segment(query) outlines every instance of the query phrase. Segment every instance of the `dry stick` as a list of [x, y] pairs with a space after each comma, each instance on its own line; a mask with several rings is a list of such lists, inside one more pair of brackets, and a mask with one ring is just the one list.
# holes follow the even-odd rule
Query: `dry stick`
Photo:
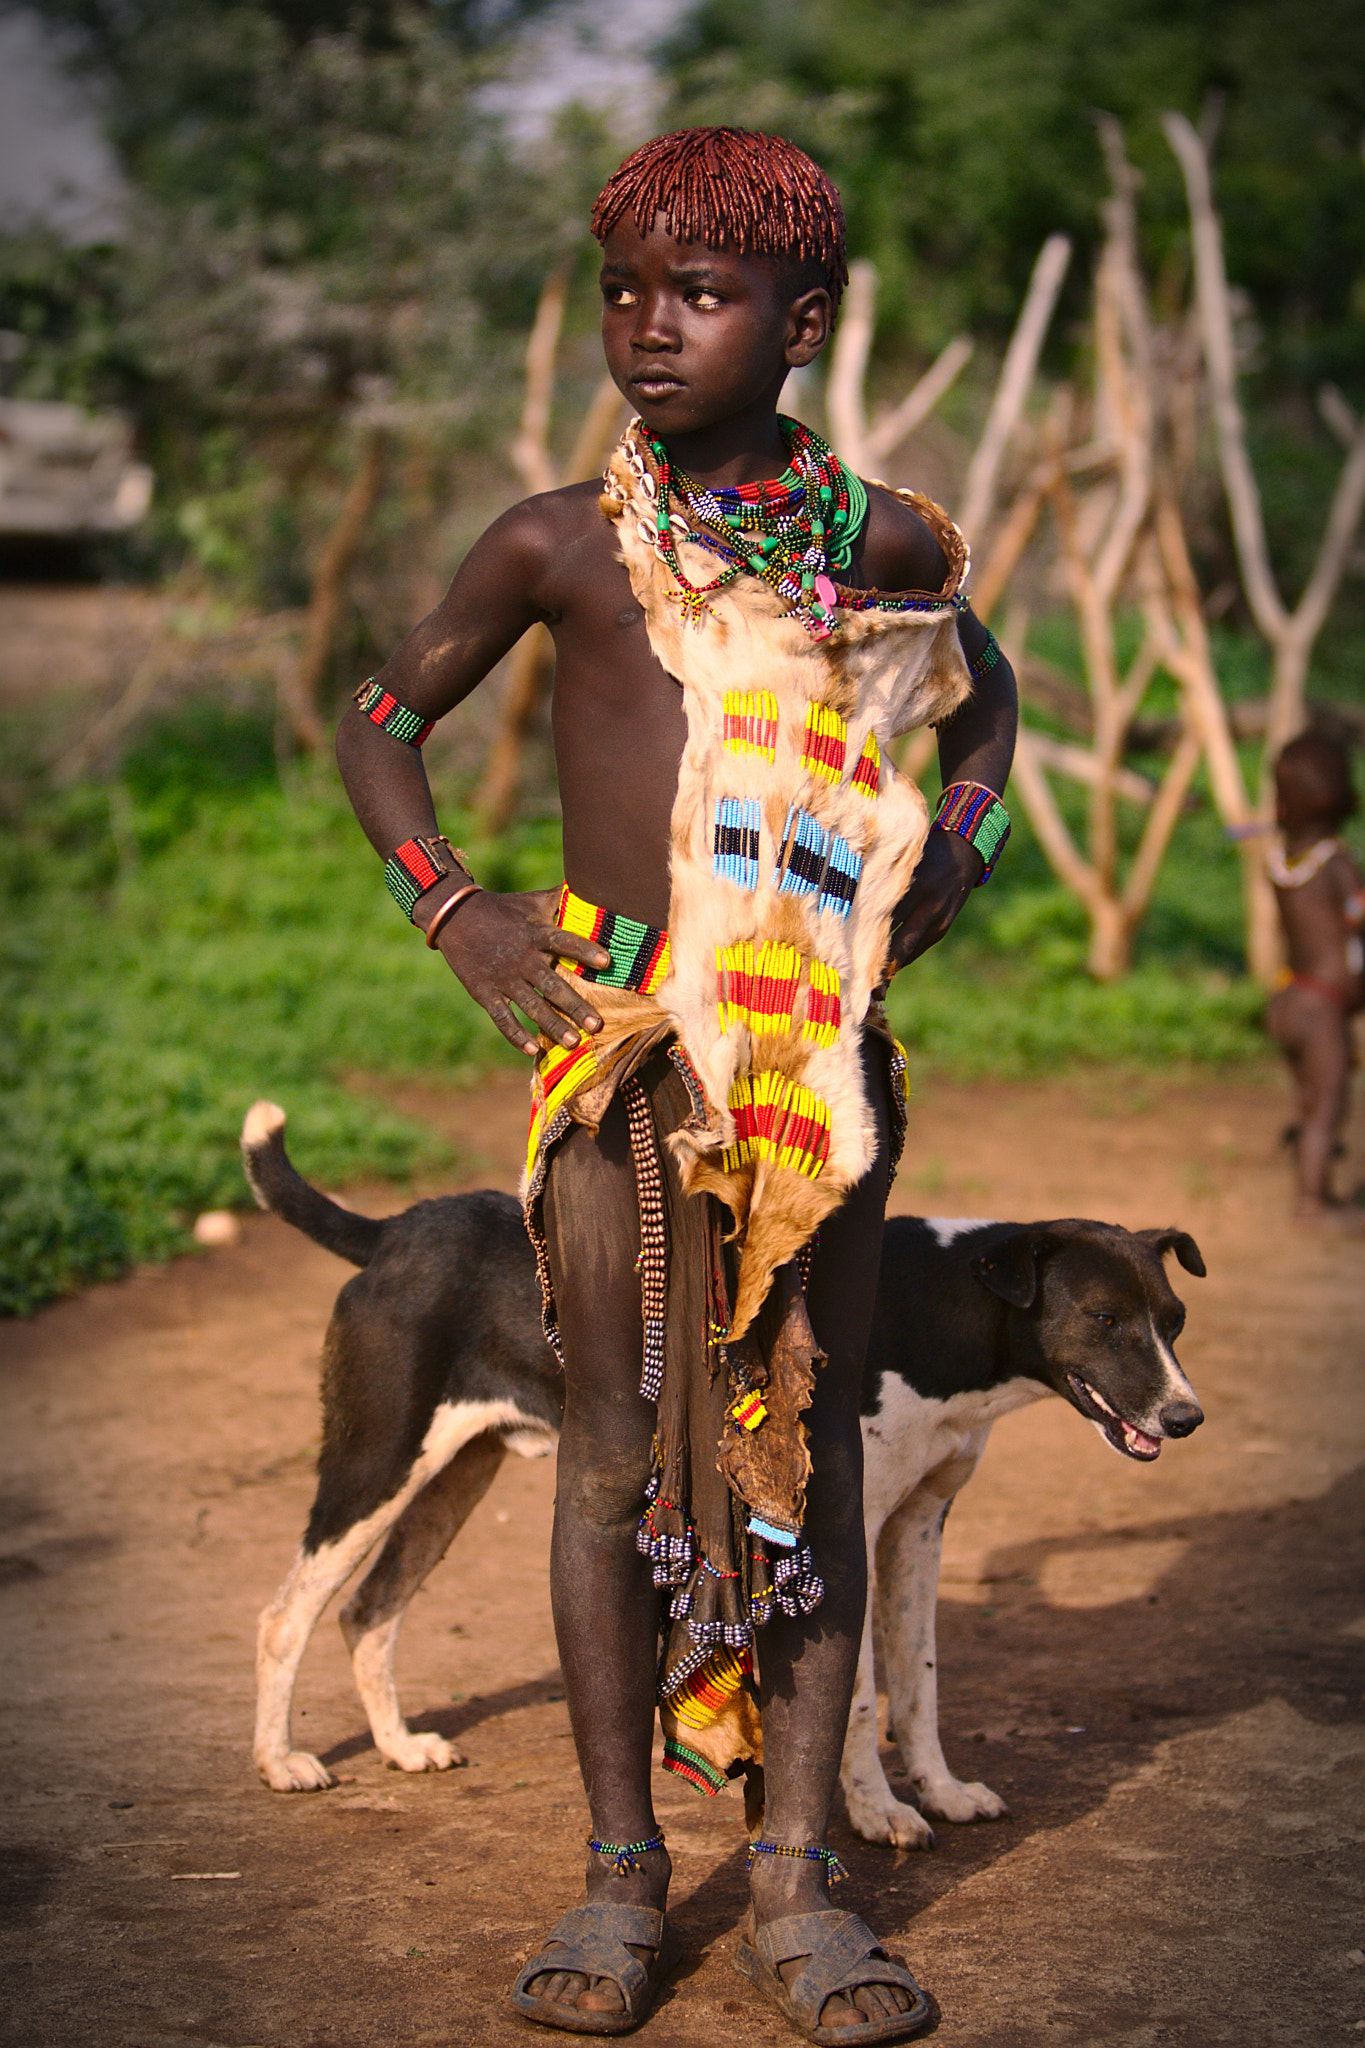
[[[1059, 740], [1030, 728], [1030, 738], [1033, 754], [1040, 765], [1083, 785], [1092, 786], [1102, 772], [1101, 765], [1090, 751], [1073, 743]], [[1136, 771], [1121, 766], [1114, 772], [1113, 782], [1116, 795], [1139, 806], [1148, 806], [1157, 794], [1158, 785]]]
[[1262, 772], [1262, 800], [1268, 795], [1269, 766], [1281, 747], [1304, 724], [1307, 674], [1313, 644], [1327, 617], [1365, 507], [1365, 423], [1358, 424], [1335, 489], [1312, 573], [1296, 607], [1291, 613], [1280, 595], [1271, 567], [1259, 493], [1246, 445], [1245, 427], [1237, 389], [1233, 325], [1219, 219], [1213, 204], [1207, 149], [1183, 115], [1166, 114], [1163, 127], [1184, 176], [1191, 221], [1197, 306], [1211, 393], [1218, 451], [1245, 594], [1254, 619], [1273, 650], [1273, 675], [1270, 713]]
[[1203, 742], [1192, 722], [1186, 725], [1153, 801], [1121, 897], [1121, 907], [1131, 935], [1148, 907], [1170, 841], [1203, 753]]
[[968, 470], [958, 523], [969, 537], [982, 531], [992, 506], [1003, 461], [1035, 375], [1038, 358], [1070, 259], [1071, 244], [1064, 235], [1049, 236], [1036, 260], [1025, 300], [1002, 366], [1001, 374], [981, 439]]
[[570, 268], [567, 258], [551, 271], [542, 289], [526, 350], [525, 391], [520, 427], [510, 450], [512, 461], [530, 493], [537, 494], [554, 490], [557, 481], [548, 448], [548, 429], [552, 402], [557, 349], [567, 300]]
[[866, 454], [870, 464], [879, 464], [896, 451], [929, 415], [950, 387], [972, 355], [974, 344], [968, 335], [958, 335], [948, 342], [939, 355], [897, 406], [877, 420], [867, 433], [865, 440]]
[[862, 259], [849, 265], [849, 278], [834, 339], [825, 397], [832, 446], [839, 456], [855, 473], [864, 474], [869, 465], [867, 422], [863, 393], [867, 365], [874, 329], [877, 276], [874, 264]]
[[357, 468], [337, 519], [317, 556], [305, 621], [303, 647], [296, 668], [285, 674], [280, 694], [281, 708], [295, 743], [304, 752], [315, 752], [323, 741], [324, 729], [318, 710], [318, 696], [330, 656], [346, 578], [359, 547], [367, 523], [379, 495], [383, 470], [385, 430], [374, 425], [365, 431]]

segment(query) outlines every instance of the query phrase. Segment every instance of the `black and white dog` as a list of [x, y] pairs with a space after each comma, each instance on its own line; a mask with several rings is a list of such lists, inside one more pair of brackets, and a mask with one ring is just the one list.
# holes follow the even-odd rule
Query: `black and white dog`
[[[324, 1343], [319, 1487], [298, 1557], [259, 1625], [254, 1763], [275, 1791], [321, 1790], [334, 1782], [320, 1759], [290, 1746], [290, 1704], [302, 1652], [329, 1599], [377, 1547], [378, 1557], [339, 1617], [376, 1747], [391, 1765], [409, 1771], [446, 1769], [462, 1760], [446, 1738], [408, 1730], [397, 1700], [393, 1658], [404, 1611], [510, 1453], [538, 1458], [554, 1451], [563, 1407], [562, 1373], [541, 1331], [538, 1279], [517, 1201], [492, 1190], [424, 1202], [383, 1221], [355, 1215], [313, 1188], [293, 1169], [283, 1145], [284, 1111], [260, 1102], [246, 1116], [241, 1145], [256, 1200], [362, 1271], [341, 1289]], [[1026, 1224], [889, 1220], [862, 1397], [867, 1542], [886, 1660], [891, 1724], [920, 1809], [895, 1799], [879, 1759], [870, 1602], [841, 1775], [851, 1823], [862, 1836], [910, 1848], [933, 1842], [927, 1815], [960, 1821], [1000, 1816], [1005, 1806], [985, 1785], [959, 1782], [947, 1767], [938, 1739], [935, 1617], [942, 1529], [951, 1500], [973, 1473], [996, 1418], [1052, 1392], [1065, 1399], [1127, 1457], [1155, 1460], [1163, 1438], [1187, 1436], [1204, 1418], [1172, 1349], [1185, 1315], [1162, 1267], [1168, 1249], [1189, 1273], [1206, 1270], [1193, 1239], [1176, 1230], [1137, 1232], [1084, 1220]]]

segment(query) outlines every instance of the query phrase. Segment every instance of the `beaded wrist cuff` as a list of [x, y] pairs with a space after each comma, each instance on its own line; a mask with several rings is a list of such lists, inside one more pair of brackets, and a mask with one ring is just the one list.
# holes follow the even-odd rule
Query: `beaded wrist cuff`
[[458, 852], [442, 834], [427, 838], [414, 838], [399, 846], [385, 864], [384, 878], [391, 895], [411, 921], [414, 907], [420, 896], [446, 876], [460, 874], [473, 881]]
[[997, 666], [1002, 657], [1002, 651], [994, 635], [988, 631], [985, 645], [979, 655], [972, 661], [967, 664], [969, 674], [974, 682], [981, 680]]
[[942, 793], [932, 822], [935, 826], [963, 837], [980, 852], [986, 864], [978, 886], [988, 880], [1009, 836], [1011, 827], [1008, 812], [993, 791], [976, 782], [952, 783]]
[[372, 677], [355, 691], [354, 700], [359, 710], [383, 730], [399, 741], [420, 748], [432, 731], [435, 721], [424, 720], [418, 713], [403, 705]]

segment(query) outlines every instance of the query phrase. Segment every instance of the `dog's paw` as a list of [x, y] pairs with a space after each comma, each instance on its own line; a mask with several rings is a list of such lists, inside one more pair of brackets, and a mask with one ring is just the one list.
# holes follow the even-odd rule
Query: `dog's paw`
[[885, 1783], [876, 1791], [859, 1790], [851, 1793], [845, 1786], [845, 1800], [851, 1825], [860, 1838], [876, 1843], [885, 1843], [902, 1850], [928, 1850], [936, 1846], [932, 1826], [916, 1808], [897, 1800]]
[[416, 1733], [406, 1730], [400, 1740], [385, 1747], [383, 1753], [387, 1764], [391, 1768], [414, 1773], [440, 1771], [463, 1766], [465, 1759], [452, 1743], [433, 1732]]
[[936, 1818], [962, 1824], [980, 1820], [997, 1820], [1009, 1814], [1009, 1808], [1002, 1798], [981, 1782], [964, 1783], [950, 1776], [929, 1780], [914, 1779], [923, 1810]]
[[256, 1758], [258, 1772], [268, 1787], [277, 1792], [305, 1792], [331, 1789], [336, 1782], [321, 1760], [309, 1753], [292, 1751], [266, 1759]]

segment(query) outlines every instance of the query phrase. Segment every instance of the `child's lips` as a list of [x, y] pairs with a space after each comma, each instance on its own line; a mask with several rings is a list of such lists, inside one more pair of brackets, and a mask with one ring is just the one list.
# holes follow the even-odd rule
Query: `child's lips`
[[630, 380], [633, 388], [643, 396], [650, 398], [660, 398], [685, 388], [683, 381], [670, 372], [661, 370], [642, 371]]

